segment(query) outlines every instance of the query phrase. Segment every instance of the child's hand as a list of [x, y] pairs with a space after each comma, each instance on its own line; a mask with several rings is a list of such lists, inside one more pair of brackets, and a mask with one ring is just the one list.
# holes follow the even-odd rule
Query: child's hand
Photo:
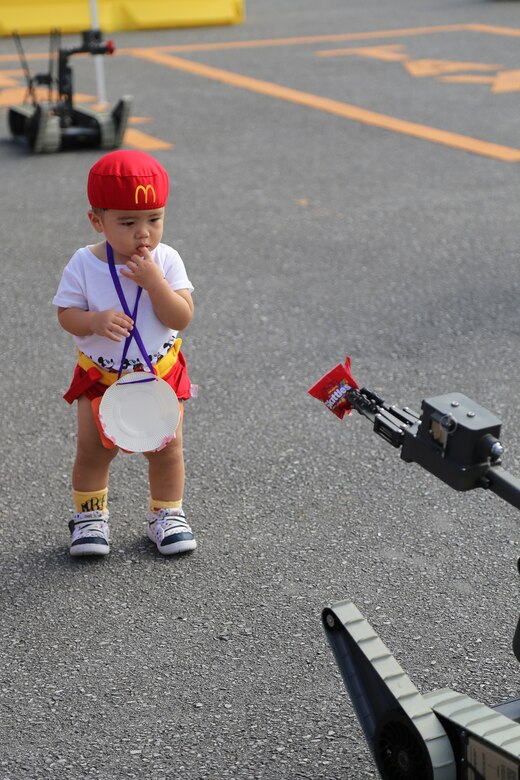
[[147, 248], [143, 247], [139, 250], [143, 255], [134, 254], [126, 264], [126, 269], [121, 269], [121, 275], [131, 279], [144, 289], [149, 291], [163, 282], [164, 278], [162, 271], [154, 261], [150, 252]]
[[94, 334], [119, 342], [128, 337], [133, 327], [133, 320], [122, 312], [118, 312], [114, 310], [105, 310], [97, 312], [90, 312], [90, 326]]

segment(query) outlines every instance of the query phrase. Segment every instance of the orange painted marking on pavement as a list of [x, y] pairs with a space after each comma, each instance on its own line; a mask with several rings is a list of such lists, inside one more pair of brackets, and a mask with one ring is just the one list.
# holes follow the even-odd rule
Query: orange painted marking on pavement
[[485, 64], [462, 62], [453, 62], [444, 60], [428, 59], [419, 59], [404, 62], [403, 65], [410, 74], [415, 77], [436, 76], [448, 73], [454, 73], [460, 71], [488, 71], [497, 70], [502, 66], [493, 64]]
[[508, 147], [428, 126], [382, 114], [345, 103], [279, 85], [170, 55], [141, 49], [134, 51], [134, 56], [189, 73], [250, 91], [336, 115], [354, 121], [477, 154], [508, 162], [520, 162], [520, 149]]
[[143, 151], [164, 150], [173, 148], [173, 143], [166, 142], [133, 128], [128, 128], [124, 134], [124, 144], [128, 145]]
[[513, 37], [520, 37], [520, 29], [516, 28], [510, 28], [474, 23], [469, 23], [466, 27], [469, 31], [478, 32]]
[[[24, 103], [24, 100], [27, 95], [27, 88], [16, 86], [18, 87], [6, 88], [0, 92], [0, 106], [5, 107], [12, 105], [20, 105]], [[41, 99], [45, 99], [42, 94]]]
[[[48, 62], [49, 59], [57, 60], [59, 56], [55, 53], [36, 53], [25, 53], [25, 59], [28, 61], [36, 61], [44, 59]], [[13, 54], [8, 54], [0, 55], [0, 62], [20, 62], [19, 54], [15, 53]], [[89, 53], [78, 53], [76, 56], [83, 59], [91, 56]]]
[[383, 61], [392, 62], [400, 61], [408, 59], [411, 56], [403, 51], [403, 44], [390, 44], [381, 46], [341, 49], [333, 49], [321, 50], [314, 53], [321, 57], [344, 56], [353, 55], [363, 56]]
[[493, 80], [492, 93], [504, 93], [520, 91], [520, 70], [506, 70], [497, 73]]
[[[432, 34], [447, 32], [462, 31], [472, 29], [470, 24], [456, 24], [426, 27], [406, 28], [378, 31], [350, 33], [344, 33], [288, 38], [281, 38], [245, 41], [235, 41], [198, 44], [181, 44], [159, 47], [164, 52], [189, 52], [243, 49], [269, 47], [312, 44], [340, 41], [350, 41]], [[136, 49], [120, 49], [118, 53], [134, 53]]]
[[[0, 107], [4, 107], [20, 105], [27, 103], [27, 87], [19, 87], [15, 87], [2, 89], [0, 93]], [[49, 93], [47, 87], [36, 87], [35, 92], [36, 96], [39, 101], [47, 101]], [[78, 102], [85, 103], [91, 103], [97, 99], [90, 95], [82, 94], [75, 95]], [[54, 95], [53, 99], [57, 98]]]
[[128, 124], [148, 124], [152, 122], [153, 121], [152, 117], [146, 117], [130, 116], [128, 120]]
[[490, 76], [483, 76], [467, 74], [468, 75], [461, 75], [441, 76], [438, 80], [445, 83], [479, 84], [493, 84], [496, 77]]
[[20, 77], [24, 77], [24, 71], [22, 70], [8, 69], [10, 70], [6, 70], [0, 71], [0, 88], [8, 88], [15, 87], [19, 86], [20, 81]]
[[[49, 59], [49, 52], [45, 53], [26, 53], [25, 57], [27, 61], [35, 61], [44, 59], [47, 60]], [[11, 62], [20, 63], [20, 59], [17, 53], [9, 54], [0, 55], [0, 62], [10, 63]]]

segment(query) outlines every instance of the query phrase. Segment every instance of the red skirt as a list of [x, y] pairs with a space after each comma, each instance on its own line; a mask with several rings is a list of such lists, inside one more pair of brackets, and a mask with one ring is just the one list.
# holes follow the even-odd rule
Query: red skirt
[[[103, 395], [108, 386], [98, 381], [102, 373], [93, 367], [86, 371], [78, 365], [76, 365], [70, 387], [63, 397], [70, 405], [78, 398], [83, 395], [92, 400]], [[173, 389], [180, 401], [189, 399], [191, 395], [191, 384], [188, 373], [186, 362], [182, 352], [179, 352], [176, 362], [168, 373], [162, 377]]]

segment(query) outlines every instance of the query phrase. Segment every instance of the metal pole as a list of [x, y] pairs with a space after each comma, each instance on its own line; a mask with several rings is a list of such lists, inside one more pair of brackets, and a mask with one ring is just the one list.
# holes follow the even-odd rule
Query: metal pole
[[[95, 70], [96, 74], [97, 93], [98, 103], [102, 106], [108, 103], [106, 91], [106, 86], [104, 66], [104, 59], [103, 55], [94, 55]], [[95, 30], [99, 28], [99, 23], [97, 7], [97, 0], [89, 0], [90, 4], [91, 29]]]
[[501, 498], [518, 509], [520, 509], [520, 480], [516, 477], [512, 475], [500, 466], [490, 467], [486, 473], [482, 481], [484, 487], [489, 489]]

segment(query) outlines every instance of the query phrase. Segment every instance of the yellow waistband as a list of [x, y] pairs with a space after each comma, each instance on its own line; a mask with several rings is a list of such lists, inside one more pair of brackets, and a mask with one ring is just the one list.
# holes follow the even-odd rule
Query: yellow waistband
[[[154, 366], [155, 371], [159, 377], [164, 377], [176, 363], [182, 342], [182, 338], [177, 338], [170, 349]], [[114, 384], [118, 379], [118, 371], [106, 371], [80, 351], [78, 349], [78, 364], [83, 370], [87, 371], [94, 366], [101, 373], [101, 377], [98, 381], [107, 386]], [[122, 372], [123, 374], [130, 372]]]

